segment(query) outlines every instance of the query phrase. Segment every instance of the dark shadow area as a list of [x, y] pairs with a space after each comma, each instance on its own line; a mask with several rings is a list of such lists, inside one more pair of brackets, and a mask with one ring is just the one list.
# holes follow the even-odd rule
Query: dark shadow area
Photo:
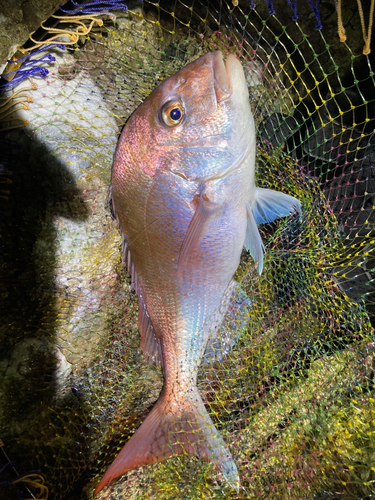
[[[88, 216], [88, 209], [72, 175], [60, 161], [44, 145], [21, 130], [0, 133], [0, 311], [0, 407], [0, 438], [3, 442], [4, 450], [12, 463], [8, 464], [5, 454], [0, 450], [0, 499], [31, 498], [22, 483], [12, 487], [8, 484], [18, 478], [13, 466], [20, 475], [39, 468], [41, 459], [36, 457], [36, 451], [51, 432], [51, 406], [57, 415], [76, 413], [77, 426], [67, 438], [66, 445], [75, 440], [79, 445], [80, 437], [79, 421], [85, 404], [69, 390], [65, 396], [56, 400], [59, 365], [54, 335], [59, 306], [54, 274], [58, 241], [54, 222], [58, 216], [75, 222], [84, 221]], [[56, 429], [65, 427], [62, 417], [56, 419]], [[50, 457], [46, 453], [45, 460], [53, 468], [53, 448]]]

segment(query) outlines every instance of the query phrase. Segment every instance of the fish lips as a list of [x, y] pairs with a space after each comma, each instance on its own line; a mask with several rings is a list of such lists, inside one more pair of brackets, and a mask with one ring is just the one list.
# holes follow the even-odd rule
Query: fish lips
[[227, 72], [226, 66], [224, 63], [223, 56], [221, 51], [216, 51], [211, 53], [212, 61], [212, 65], [214, 80], [214, 86], [216, 97], [218, 103], [230, 97], [232, 92], [231, 90], [229, 78]]
[[248, 100], [248, 92], [243, 69], [240, 61], [232, 54], [228, 55], [225, 65], [224, 62], [222, 51], [216, 51], [211, 53], [214, 79], [214, 87], [218, 103], [229, 98], [233, 95], [236, 99], [247, 98]]

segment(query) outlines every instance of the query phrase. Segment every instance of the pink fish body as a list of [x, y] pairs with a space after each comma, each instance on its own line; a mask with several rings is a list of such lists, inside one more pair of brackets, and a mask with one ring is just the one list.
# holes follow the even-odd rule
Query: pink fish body
[[185, 452], [196, 455], [215, 464], [231, 487], [239, 488], [238, 472], [231, 454], [208, 414], [196, 386], [197, 374], [207, 343], [225, 314], [235, 273], [244, 246], [250, 251], [261, 273], [263, 262], [263, 246], [256, 224], [270, 221], [300, 208], [299, 201], [285, 194], [257, 188], [255, 184], [255, 126], [249, 103], [248, 91], [242, 66], [235, 56], [229, 55], [225, 65], [220, 51], [206, 54], [188, 65], [160, 85], [131, 116], [123, 131], [116, 151], [112, 174], [112, 202], [124, 238], [125, 258], [139, 298], [139, 325], [143, 354], [151, 361], [160, 361], [164, 375], [164, 385], [159, 398], [149, 415], [120, 452], [96, 488], [95, 494], [115, 478], [136, 467], [164, 459]]

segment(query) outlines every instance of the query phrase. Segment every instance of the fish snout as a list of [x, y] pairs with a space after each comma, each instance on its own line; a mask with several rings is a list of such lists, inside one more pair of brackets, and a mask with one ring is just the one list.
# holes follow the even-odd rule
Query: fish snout
[[232, 96], [232, 101], [234, 106], [238, 109], [243, 109], [248, 108], [246, 114], [251, 113], [249, 105], [249, 93], [247, 85], [244, 71], [242, 65], [240, 61], [234, 54], [230, 54], [227, 58], [225, 68], [228, 81], [228, 85], [230, 89]]
[[224, 63], [223, 56], [221, 51], [216, 51], [211, 53], [212, 58], [212, 62], [214, 81], [214, 86], [216, 97], [218, 103], [230, 97], [232, 92], [227, 72], [227, 69]]

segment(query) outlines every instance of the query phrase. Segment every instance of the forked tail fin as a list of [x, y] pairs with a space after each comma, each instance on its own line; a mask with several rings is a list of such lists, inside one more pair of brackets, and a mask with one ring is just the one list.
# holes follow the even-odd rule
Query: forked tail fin
[[167, 402], [165, 397], [161, 396], [150, 413], [140, 427], [125, 445], [108, 469], [95, 490], [94, 494], [98, 493], [115, 478], [137, 467], [163, 460], [173, 455], [185, 453], [194, 454], [217, 465], [222, 471], [225, 479], [230, 486], [238, 490], [239, 486], [238, 472], [230, 452], [218, 432], [207, 412], [197, 389], [195, 387], [189, 394], [189, 400], [184, 405], [184, 409], [180, 408], [175, 409], [172, 404]]

